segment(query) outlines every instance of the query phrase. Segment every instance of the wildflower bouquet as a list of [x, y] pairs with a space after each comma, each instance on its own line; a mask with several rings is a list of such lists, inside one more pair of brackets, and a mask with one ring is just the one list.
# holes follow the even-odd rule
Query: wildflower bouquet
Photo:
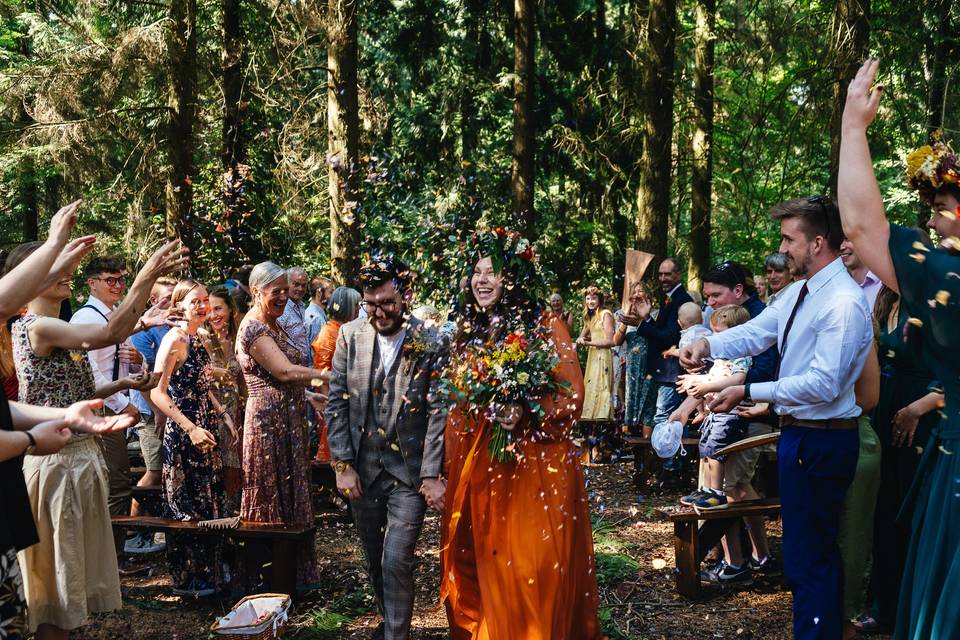
[[502, 342], [496, 343], [487, 342], [468, 345], [461, 353], [453, 357], [443, 381], [444, 391], [466, 406], [466, 411], [477, 417], [486, 416], [493, 426], [489, 446], [491, 458], [501, 462], [516, 461], [513, 432], [503, 428], [494, 418], [497, 411], [511, 404], [525, 404], [529, 409], [532, 426], [537, 427], [544, 416], [544, 410], [539, 400], [546, 394], [560, 389], [561, 385], [552, 376], [560, 361], [556, 347], [540, 333], [529, 334], [521, 329], [510, 332]]
[[908, 186], [917, 191], [924, 202], [931, 205], [937, 190], [947, 184], [960, 185], [960, 165], [957, 157], [949, 145], [941, 140], [940, 132], [935, 132], [931, 144], [923, 146], [907, 155], [906, 162], [906, 174]]

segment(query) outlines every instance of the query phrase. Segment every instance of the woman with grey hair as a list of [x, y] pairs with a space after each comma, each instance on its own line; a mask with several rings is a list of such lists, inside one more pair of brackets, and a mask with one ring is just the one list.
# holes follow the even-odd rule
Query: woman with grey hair
[[775, 253], [767, 256], [764, 261], [765, 280], [767, 288], [766, 304], [771, 305], [781, 296], [784, 290], [794, 281], [789, 269], [787, 256], [781, 253]]
[[317, 411], [319, 442], [316, 459], [321, 462], [329, 462], [331, 457], [327, 441], [327, 429], [324, 416], [326, 401], [328, 395], [330, 371], [338, 337], [342, 325], [358, 318], [361, 293], [355, 289], [341, 286], [335, 290], [327, 305], [327, 314], [328, 320], [312, 345], [314, 356], [314, 374], [323, 382], [320, 391], [320, 399], [314, 405]]
[[[288, 280], [285, 270], [271, 262], [262, 262], [252, 269], [249, 281], [253, 304], [238, 330], [236, 353], [248, 389], [242, 445], [244, 481], [241, 503], [241, 518], [245, 521], [300, 526], [313, 525], [310, 471], [304, 408], [305, 398], [304, 387], [310, 386], [317, 375], [312, 368], [300, 366], [301, 352], [277, 321], [284, 312], [288, 297]], [[305, 562], [298, 568], [298, 583], [313, 584], [318, 578], [312, 538], [300, 553]]]

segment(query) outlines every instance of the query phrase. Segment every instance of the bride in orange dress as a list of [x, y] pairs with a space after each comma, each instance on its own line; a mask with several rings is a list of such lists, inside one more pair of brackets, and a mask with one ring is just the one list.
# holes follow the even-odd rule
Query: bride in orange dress
[[555, 318], [546, 320], [530, 291], [536, 290], [536, 268], [531, 247], [517, 235], [499, 230], [477, 234], [470, 256], [473, 269], [462, 299], [463, 310], [451, 350], [452, 362], [470, 345], [497, 346], [511, 330], [540, 331], [557, 347], [560, 362], [553, 375], [565, 388], [538, 400], [545, 413], [536, 428], [530, 421], [530, 406], [512, 405], [497, 408], [494, 419], [511, 432], [516, 459], [503, 462], [490, 455], [488, 448], [493, 424], [486, 412], [477, 412], [460, 403], [449, 414], [445, 432], [447, 491], [433, 506], [442, 506], [441, 533], [441, 601], [445, 604], [453, 640], [591, 640], [602, 637], [597, 617], [598, 598], [588, 501], [578, 453], [569, 436], [583, 401], [583, 378], [567, 328]]

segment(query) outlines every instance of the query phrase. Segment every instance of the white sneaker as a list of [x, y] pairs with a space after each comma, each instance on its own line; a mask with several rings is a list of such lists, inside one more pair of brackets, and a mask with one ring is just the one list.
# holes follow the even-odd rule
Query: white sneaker
[[151, 535], [147, 534], [138, 534], [133, 537], [126, 540], [124, 547], [124, 552], [128, 554], [145, 554], [158, 553], [166, 549], [166, 544], [156, 544], [153, 540]]

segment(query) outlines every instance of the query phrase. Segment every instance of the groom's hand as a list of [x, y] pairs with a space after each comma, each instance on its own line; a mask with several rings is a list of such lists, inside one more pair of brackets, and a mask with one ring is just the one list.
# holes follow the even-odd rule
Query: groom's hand
[[422, 480], [420, 492], [425, 498], [428, 506], [438, 511], [442, 511], [445, 503], [446, 480], [442, 478], [427, 478]]
[[338, 491], [347, 498], [351, 500], [356, 500], [362, 498], [362, 492], [360, 479], [358, 474], [353, 467], [347, 467], [345, 470], [336, 474], [336, 483]]

